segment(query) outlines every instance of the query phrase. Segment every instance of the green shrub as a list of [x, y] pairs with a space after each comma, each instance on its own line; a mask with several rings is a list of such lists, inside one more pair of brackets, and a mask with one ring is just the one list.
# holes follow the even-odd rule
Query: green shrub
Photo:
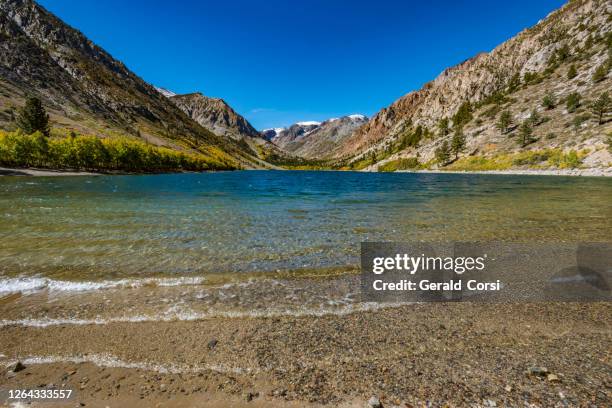
[[493, 106], [489, 108], [482, 113], [482, 115], [490, 119], [493, 119], [501, 109], [501, 106], [499, 105], [493, 105]]
[[543, 150], [541, 151], [535, 151], [525, 152], [516, 156], [513, 160], [513, 165], [533, 165], [541, 163], [548, 160], [551, 155], [550, 150]]
[[597, 68], [593, 74], [592, 79], [595, 82], [600, 82], [606, 78], [608, 71], [609, 68], [607, 62], [605, 62], [600, 65]]
[[549, 110], [554, 109], [556, 105], [556, 101], [553, 94], [551, 93], [547, 93], [542, 100], [542, 105], [545, 109]]
[[552, 149], [550, 152], [550, 156], [548, 159], [548, 163], [549, 165], [563, 169], [564, 168], [577, 168], [581, 166], [582, 162], [582, 154], [580, 154], [574, 150], [570, 150], [568, 153], [564, 153], [559, 149]]
[[420, 163], [416, 157], [411, 157], [409, 158], [403, 158], [395, 160], [390, 161], [379, 166], [377, 171], [384, 172], [391, 172], [399, 170], [415, 169], [420, 167]]
[[579, 93], [575, 92], [573, 92], [568, 95], [566, 99], [566, 106], [568, 113], [572, 113], [576, 111], [580, 105], [580, 101], [581, 97]]
[[525, 84], [535, 84], [541, 82], [542, 80], [541, 76], [536, 72], [526, 72], [524, 75], [524, 79], [523, 79]]
[[536, 127], [543, 123], [543, 118], [536, 109], [533, 109], [530, 114], [529, 118], [527, 119], [530, 123], [532, 126]]
[[452, 116], [453, 127], [461, 127], [468, 123], [472, 120], [473, 116], [472, 114], [473, 110], [471, 103], [468, 101], [462, 103], [459, 108], [457, 112]]
[[576, 115], [572, 121], [572, 126], [577, 133], [580, 129], [583, 123], [589, 120], [590, 116], [591, 115], [586, 114], [582, 115]]

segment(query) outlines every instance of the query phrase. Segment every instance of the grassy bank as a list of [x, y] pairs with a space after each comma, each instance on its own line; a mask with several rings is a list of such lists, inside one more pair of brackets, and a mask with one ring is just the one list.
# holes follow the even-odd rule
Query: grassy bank
[[446, 170], [475, 171], [507, 170], [515, 168], [520, 168], [543, 169], [547, 168], [566, 169], [572, 169], [579, 168], [582, 164], [582, 160], [587, 152], [571, 150], [565, 153], [560, 149], [543, 149], [516, 153], [502, 154], [488, 157], [482, 156], [470, 156], [462, 158], [445, 167]]
[[38, 131], [28, 136], [20, 131], [10, 132], [0, 131], [0, 165], [10, 167], [32, 167], [52, 169], [74, 169], [92, 171], [160, 172], [173, 171], [195, 171], [229, 169], [233, 168], [230, 164], [214, 160], [203, 155], [189, 154], [166, 148], [154, 146], [138, 141], [120, 137], [106, 138], [100, 138], [92, 136], [75, 135], [64, 137], [47, 137]]
[[[582, 165], [582, 161], [588, 152], [571, 150], [566, 152], [560, 149], [543, 149], [523, 152], [498, 154], [493, 156], [471, 156], [463, 157], [438, 169], [446, 171], [502, 171], [516, 169], [531, 169], [535, 170], [550, 169], [579, 169]], [[406, 170], [430, 170], [436, 164], [435, 160], [423, 163], [419, 162], [416, 157], [409, 157], [389, 161], [378, 166], [378, 172], [390, 172]]]

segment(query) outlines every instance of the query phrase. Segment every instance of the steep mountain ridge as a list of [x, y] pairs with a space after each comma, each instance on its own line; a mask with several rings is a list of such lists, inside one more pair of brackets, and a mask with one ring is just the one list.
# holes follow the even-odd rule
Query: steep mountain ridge
[[346, 138], [350, 136], [354, 131], [367, 122], [367, 117], [363, 115], [355, 114], [337, 118], [332, 118], [322, 122], [299, 122], [286, 128], [276, 129], [269, 129], [262, 131], [262, 134], [284, 151], [297, 156], [313, 160], [327, 159], [333, 156], [335, 152]]
[[226, 136], [238, 140], [245, 136], [254, 137], [261, 137], [260, 133], [243, 117], [235, 112], [223, 99], [208, 97], [198, 92], [195, 93], [170, 96], [170, 100], [191, 118], [201, 125], [219, 136]]
[[211, 98], [198, 92], [180, 95], [163, 88], [157, 88], [160, 93], [167, 97], [190, 118], [216, 135], [235, 142], [249, 155], [251, 163], [246, 163], [244, 167], [253, 168], [278, 168], [272, 163], [266, 162], [266, 160], [285, 161], [294, 159], [266, 139], [243, 117], [236, 112], [222, 98]]
[[192, 120], [169, 100], [77, 30], [69, 26], [31, 0], [1, 0], [0, 7], [0, 99], [4, 108], [0, 118], [0, 125], [10, 128], [15, 108], [23, 103], [24, 97], [29, 94], [39, 95], [50, 111], [54, 127], [105, 136], [112, 134], [129, 135], [142, 138], [150, 143], [166, 146], [179, 150], [197, 151], [209, 157], [223, 167], [237, 167], [252, 162], [250, 155], [242, 146], [234, 141], [217, 136]]
[[[434, 150], [451, 134], [434, 137], [441, 120], [448, 120], [449, 127], [453, 127], [453, 118], [463, 107], [471, 116], [480, 120], [460, 124], [468, 138], [468, 150], [472, 154], [481, 153], [488, 144], [504, 145], [502, 149], [489, 149], [488, 153], [513, 150], [516, 143], [507, 146], [499, 140], [499, 131], [495, 132], [497, 114], [479, 117], [485, 112], [481, 108], [488, 105], [487, 98], [500, 97], [494, 104], [500, 110], [509, 109], [519, 118], [527, 114], [520, 109], [541, 109], [538, 101], [533, 100], [524, 106], [514, 106], [503, 98], [510, 99], [517, 90], [531, 88], [551, 92], [558, 101], [576, 90], [582, 93], [583, 101], [594, 98], [604, 90], [611, 88], [609, 74], [600, 82], [591, 81], [593, 73], [608, 57], [608, 45], [604, 44], [612, 26], [611, 21], [612, 3], [604, 0], [574, 0], [550, 14], [533, 27], [525, 30], [488, 53], [482, 53], [454, 67], [446, 69], [434, 80], [424, 85], [422, 89], [409, 93], [373, 116], [371, 120], [342, 141], [341, 145], [334, 153], [334, 157], [363, 166], [365, 156], [373, 163], [383, 160], [401, 144], [401, 140], [414, 133], [419, 126], [427, 137], [399, 148], [401, 153], [394, 152], [394, 157], [413, 156], [422, 161], [433, 160]], [[531, 147], [556, 147], [567, 148], [581, 145], [575, 137], [574, 143], [563, 137]], [[609, 126], [603, 125], [593, 141], [593, 150], [600, 150]], [[570, 81], [565, 77], [571, 63], [579, 65], [579, 75]], [[563, 135], [560, 129], [565, 127], [565, 122], [553, 115], [548, 119], [559, 122], [554, 129]], [[476, 144], [472, 139], [476, 133], [479, 137]], [[606, 165], [600, 160], [598, 165]]]

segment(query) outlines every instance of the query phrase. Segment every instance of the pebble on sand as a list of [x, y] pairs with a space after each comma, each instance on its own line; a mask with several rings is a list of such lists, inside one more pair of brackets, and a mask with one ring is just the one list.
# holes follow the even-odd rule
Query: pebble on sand
[[381, 402], [378, 397], [374, 396], [372, 396], [368, 401], [368, 407], [371, 408], [383, 408], [383, 406]]

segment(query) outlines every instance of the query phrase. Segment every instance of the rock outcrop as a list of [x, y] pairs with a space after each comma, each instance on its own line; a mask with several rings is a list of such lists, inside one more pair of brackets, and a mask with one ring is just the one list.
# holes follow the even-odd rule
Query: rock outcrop
[[243, 117], [235, 112], [223, 99], [207, 97], [200, 93], [190, 93], [192, 94], [176, 95], [170, 97], [171, 101], [175, 104], [192, 119], [217, 135], [230, 137], [238, 140], [245, 136], [254, 137], [261, 137], [260, 133]]

